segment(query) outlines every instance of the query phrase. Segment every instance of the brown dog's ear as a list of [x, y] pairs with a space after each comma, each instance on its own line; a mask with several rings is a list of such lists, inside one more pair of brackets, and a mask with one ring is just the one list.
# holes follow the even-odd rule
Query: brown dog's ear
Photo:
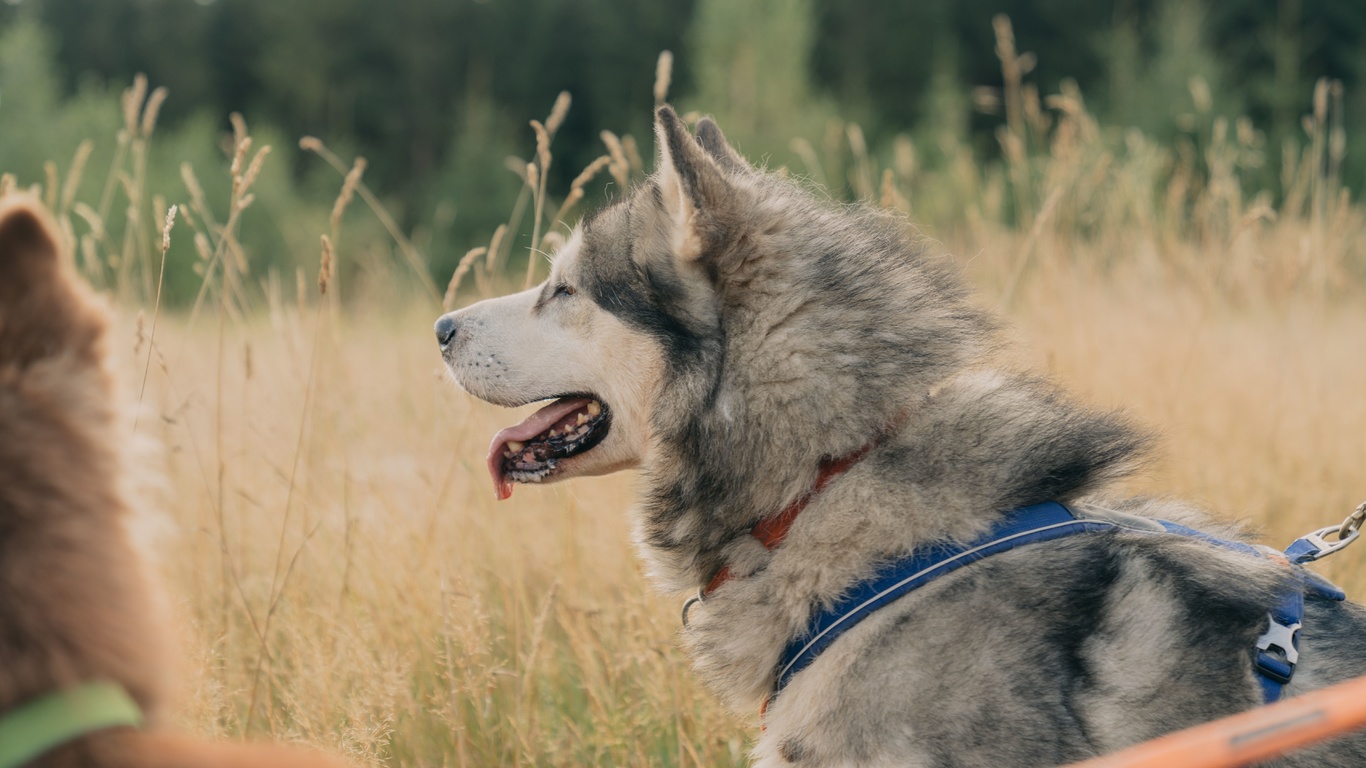
[[696, 140], [711, 157], [722, 167], [731, 171], [741, 172], [753, 170], [747, 162], [728, 142], [718, 125], [711, 117], [704, 117], [698, 122], [696, 130]]
[[0, 366], [9, 365], [25, 366], [34, 361], [72, 350], [95, 350], [106, 324], [103, 312], [72, 272], [60, 244], [58, 230], [43, 206], [36, 198], [23, 194], [12, 194], [0, 199]]
[[59, 251], [51, 225], [39, 202], [26, 195], [12, 193], [0, 203], [0, 295], [23, 292], [38, 281], [58, 270]]
[[694, 261], [701, 257], [717, 232], [717, 214], [723, 210], [731, 190], [724, 173], [714, 160], [688, 132], [682, 121], [671, 107], [666, 105], [657, 108], [655, 127], [659, 153], [656, 181], [660, 190], [662, 203], [673, 221], [674, 252], [681, 261]]

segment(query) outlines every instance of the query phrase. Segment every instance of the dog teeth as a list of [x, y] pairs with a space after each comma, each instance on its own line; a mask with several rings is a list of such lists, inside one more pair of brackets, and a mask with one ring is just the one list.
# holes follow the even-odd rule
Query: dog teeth
[[577, 417], [576, 424], [580, 426], [584, 424], [588, 421], [588, 417], [586, 413], [580, 412]]
[[553, 427], [552, 427], [548, 433], [550, 437], [555, 437], [559, 434], [557, 429]]
[[601, 405], [596, 401], [590, 401], [586, 410], [590, 417], [595, 417], [601, 414]]
[[524, 447], [524, 443], [516, 441], [509, 441], [506, 445], [510, 453], [506, 455], [509, 455], [520, 452]]

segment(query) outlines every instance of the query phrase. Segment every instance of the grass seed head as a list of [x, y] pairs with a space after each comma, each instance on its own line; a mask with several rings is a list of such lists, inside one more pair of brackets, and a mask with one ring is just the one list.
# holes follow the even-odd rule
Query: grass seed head
[[645, 172], [645, 168], [642, 156], [639, 150], [638, 144], [632, 135], [626, 134], [621, 137], [622, 145], [631, 169], [637, 170], [643, 173]]
[[330, 218], [330, 229], [335, 233], [339, 231], [343, 215], [353, 198], [356, 190], [360, 185], [363, 174], [367, 167], [367, 161], [362, 157], [357, 157], [354, 161], [352, 168], [347, 174], [338, 197], [334, 203]]
[[265, 159], [270, 153], [273, 148], [269, 145], [263, 145], [255, 155], [242, 178], [242, 184], [241, 191], [244, 192], [252, 186], [258, 177], [264, 163]]
[[572, 99], [571, 94], [567, 91], [561, 91], [557, 96], [550, 114], [546, 120], [545, 127], [549, 134], [553, 136], [563, 124], [569, 110]]
[[656, 105], [662, 104], [666, 101], [671, 80], [673, 61], [673, 54], [668, 50], [663, 50], [659, 55], [657, 60], [653, 90], [654, 101]]
[[151, 136], [154, 130], [160, 110], [168, 95], [168, 90], [165, 86], [156, 88], [148, 99], [142, 114], [140, 127], [141, 137], [145, 139]]
[[203, 189], [194, 173], [193, 166], [188, 162], [183, 162], [180, 167], [181, 177], [190, 195], [192, 206], [202, 214], [208, 210]]
[[536, 136], [536, 156], [543, 170], [549, 167], [551, 158], [550, 149], [550, 133], [539, 121], [533, 120], [529, 122]]
[[124, 129], [129, 137], [136, 136], [139, 125], [139, 118], [147, 91], [148, 81], [144, 74], [138, 73], [135, 77], [132, 85], [123, 92], [121, 105], [124, 119]]
[[73, 202], [87, 163], [94, 149], [94, 141], [85, 138], [79, 145], [73, 157], [72, 164], [68, 172], [62, 189], [61, 200], [61, 209], [66, 212], [72, 208]]
[[584, 170], [571, 182], [571, 192], [582, 188], [596, 176], [600, 171], [608, 166], [612, 162], [612, 158], [606, 154], [597, 158], [584, 168]]
[[71, 207], [71, 211], [87, 223], [91, 231], [91, 235], [98, 239], [103, 239], [105, 235], [104, 224], [102, 219], [96, 211], [87, 204], [83, 202], [77, 202]]
[[454, 302], [460, 285], [464, 277], [470, 270], [476, 260], [489, 252], [489, 248], [481, 246], [469, 250], [462, 258], [455, 269], [449, 282], [443, 300], [443, 309], [448, 312], [454, 308]]
[[162, 242], [161, 247], [163, 255], [169, 250], [170, 244], [170, 234], [175, 222], [178, 209], [178, 205], [171, 205], [167, 211], [164, 225], [162, 229]]
[[321, 257], [317, 283], [319, 294], [325, 297], [329, 285], [334, 264], [332, 243], [328, 235], [321, 235]]
[[623, 188], [627, 186], [629, 178], [629, 165], [620, 139], [612, 131], [604, 130], [600, 134], [601, 139], [608, 150], [612, 161], [609, 167], [610, 172], [618, 184]]
[[59, 189], [59, 179], [58, 170], [56, 164], [50, 160], [43, 163], [45, 181], [43, 201], [49, 210], [55, 209], [58, 197]]

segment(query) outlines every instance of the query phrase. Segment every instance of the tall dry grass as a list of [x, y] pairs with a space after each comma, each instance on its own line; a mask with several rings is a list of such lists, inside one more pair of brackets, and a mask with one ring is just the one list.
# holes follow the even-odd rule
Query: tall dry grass
[[[166, 480], [139, 525], [159, 557], [186, 636], [185, 726], [205, 733], [313, 741], [372, 765], [739, 765], [756, 725], [726, 713], [694, 682], [676, 642], [679, 600], [650, 593], [628, 541], [633, 479], [625, 475], [519, 490], [511, 502], [495, 505], [482, 460], [490, 434], [518, 417], [459, 394], [442, 370], [429, 328], [441, 305], [434, 284], [421, 285], [402, 304], [342, 296], [334, 261], [350, 257], [340, 212], [322, 236], [318, 274], [256, 276], [235, 235], [262, 152], [239, 120], [232, 140], [231, 209], [210, 211], [191, 168], [173, 231], [166, 202], [137, 187], [135, 137], [151, 135], [140, 102], [129, 110], [127, 155], [113, 173], [140, 211], [131, 246], [99, 239], [101, 208], [62, 198], [54, 169], [47, 191], [89, 270], [99, 278], [138, 257], [144, 263], [113, 284], [125, 314], [120, 345], [139, 408], [136, 429], [165, 447], [150, 469]], [[845, 178], [866, 199], [915, 214], [952, 199], [963, 215], [921, 226], [1013, 322], [1022, 364], [1048, 371], [1093, 402], [1127, 409], [1165, 435], [1163, 456], [1126, 490], [1196, 498], [1218, 514], [1261, 525], [1273, 544], [1342, 518], [1366, 491], [1365, 309], [1358, 280], [1362, 215], [1332, 175], [1331, 84], [1322, 86], [1305, 150], [1285, 153], [1293, 194], [1275, 208], [1267, 197], [1244, 198], [1237, 176], [1238, 137], [1213, 124], [1207, 162], [1182, 165], [1181, 152], [1095, 126], [1076, 93], [1042, 101], [1011, 74], [1009, 28], [1000, 24], [1009, 120], [1001, 135], [1006, 164], [982, 169], [952, 147], [948, 168], [922, 172], [905, 138], [885, 164], [869, 153], [856, 126], [835, 126], [824, 157], [806, 146], [813, 168], [791, 172]], [[507, 258], [529, 238], [532, 252], [551, 250], [578, 208], [586, 178], [605, 169], [624, 184], [645, 172], [635, 142], [604, 131], [605, 152], [561, 198], [546, 189], [555, 131], [570, 105], [564, 96], [537, 130], [533, 159], [509, 163], [525, 182], [521, 201], [491, 244], [471, 250], [446, 288], [446, 306], [534, 279], [544, 261], [532, 258], [525, 274], [507, 275]], [[169, 317], [152, 301], [158, 226], [199, 245], [204, 286], [194, 307]], [[315, 140], [304, 141], [342, 176], [338, 212], [357, 195], [391, 226], [399, 256], [392, 270], [421, 269], [422, 257], [363, 184], [363, 163], [342, 161]], [[1366, 551], [1349, 551], [1323, 566], [1353, 594], [1366, 591]]]

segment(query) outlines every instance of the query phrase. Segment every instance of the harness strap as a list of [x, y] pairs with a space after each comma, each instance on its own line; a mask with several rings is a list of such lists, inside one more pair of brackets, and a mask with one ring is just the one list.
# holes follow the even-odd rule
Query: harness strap
[[1095, 516], [1078, 516], [1059, 502], [1046, 502], [1012, 511], [985, 535], [967, 544], [935, 543], [879, 568], [872, 577], [854, 586], [830, 607], [813, 615], [804, 633], [786, 644], [778, 664], [774, 696], [843, 633], [880, 608], [935, 579], [971, 563], [1020, 546], [1053, 540], [1078, 533], [1110, 530], [1187, 536], [1217, 547], [1259, 557], [1268, 557], [1294, 570], [1293, 587], [1285, 592], [1269, 614], [1268, 629], [1258, 640], [1254, 668], [1260, 679], [1267, 704], [1277, 699], [1293, 672], [1297, 659], [1296, 635], [1303, 617], [1304, 592], [1309, 591], [1329, 600], [1344, 600], [1343, 591], [1274, 551], [1241, 542], [1223, 540], [1175, 523], [1142, 518], [1099, 508], [1081, 507]]
[[0, 768], [19, 768], [58, 747], [88, 734], [116, 727], [141, 727], [144, 721], [141, 710], [121, 686], [107, 682], [92, 682], [73, 688], [48, 694], [28, 702], [0, 717]]
[[891, 562], [877, 571], [873, 577], [856, 585], [829, 609], [816, 614], [808, 624], [807, 632], [787, 644], [780, 658], [774, 696], [843, 633], [878, 609], [937, 578], [992, 555], [1027, 544], [1048, 541], [1088, 530], [1102, 530], [1112, 527], [1108, 522], [1078, 520], [1062, 505], [1056, 502], [1046, 502], [1017, 510], [995, 525], [987, 535], [967, 544], [938, 543], [924, 548], [901, 560]]

